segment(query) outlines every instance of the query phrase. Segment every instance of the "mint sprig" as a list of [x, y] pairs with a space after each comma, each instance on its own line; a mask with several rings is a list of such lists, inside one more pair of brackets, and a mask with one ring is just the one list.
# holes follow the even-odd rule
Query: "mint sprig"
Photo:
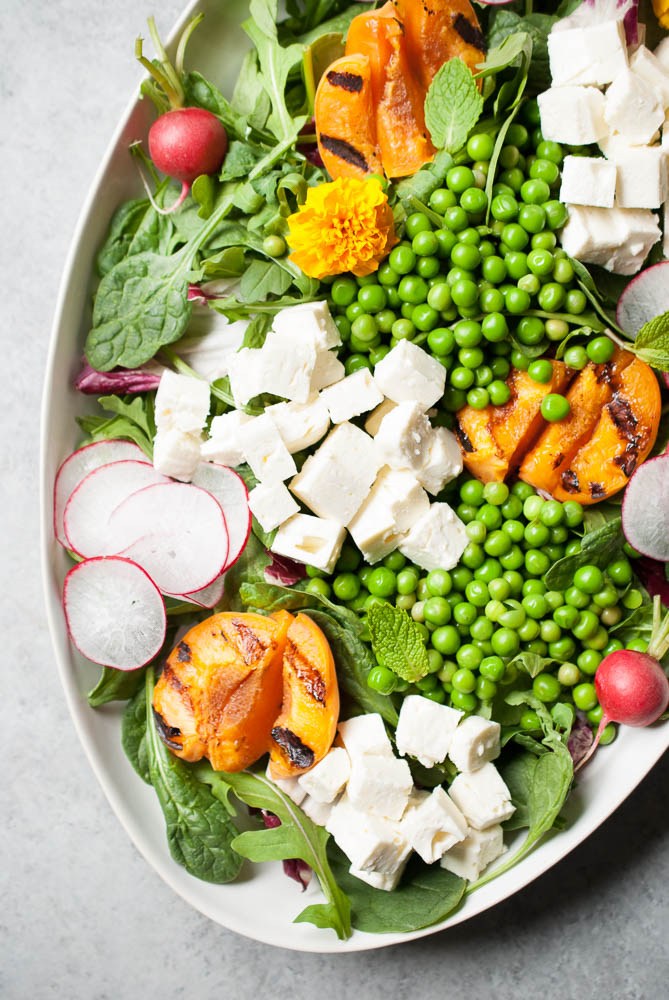
[[368, 612], [368, 625], [373, 650], [378, 662], [401, 678], [411, 683], [418, 681], [428, 673], [428, 656], [419, 628], [406, 611], [386, 604], [373, 606]]
[[460, 59], [454, 58], [445, 63], [435, 75], [425, 98], [425, 121], [435, 147], [453, 153], [461, 148], [480, 117], [483, 107], [483, 98], [479, 92], [472, 73]]

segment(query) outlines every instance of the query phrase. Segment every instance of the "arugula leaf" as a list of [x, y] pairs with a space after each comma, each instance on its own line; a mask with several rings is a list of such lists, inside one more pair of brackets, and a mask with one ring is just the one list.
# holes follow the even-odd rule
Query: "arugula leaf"
[[428, 673], [428, 656], [420, 631], [417, 625], [406, 611], [388, 604], [371, 606], [368, 615], [368, 624], [374, 654], [381, 665], [389, 669], [399, 677], [412, 683], [418, 681]]
[[87, 694], [88, 703], [93, 709], [113, 701], [126, 701], [134, 696], [143, 678], [143, 669], [128, 671], [124, 671], [107, 667], [103, 667], [99, 678], [96, 684]]
[[276, 262], [253, 260], [241, 277], [239, 293], [241, 300], [248, 303], [264, 301], [271, 295], [282, 296], [290, 287], [292, 283], [292, 276]]
[[258, 314], [252, 318], [244, 333], [242, 344], [242, 348], [248, 348], [259, 349], [263, 346], [272, 321], [270, 316], [266, 314]]
[[489, 48], [483, 63], [478, 64], [475, 79], [482, 79], [495, 74], [513, 65], [520, 56], [532, 52], [532, 40], [527, 32], [522, 30], [505, 36], [498, 46]]
[[551, 80], [547, 43], [547, 37], [553, 25], [558, 19], [555, 15], [536, 13], [522, 16], [512, 10], [498, 9], [492, 13], [488, 34], [488, 45], [492, 51], [501, 49], [506, 39], [520, 33], [529, 35], [532, 45], [532, 58], [528, 68], [528, 82], [533, 91], [540, 91], [550, 88]]
[[616, 324], [614, 315], [606, 309], [599, 291], [587, 267], [580, 261], [570, 257], [568, 259], [573, 267], [577, 280], [578, 287], [585, 295], [590, 302], [598, 316], [604, 321], [605, 325], [610, 327], [622, 335], [624, 335], [624, 331]]
[[258, 156], [255, 150], [245, 142], [236, 140], [231, 142], [225, 157], [220, 177], [221, 181], [227, 181], [247, 177], [257, 162]]
[[326, 847], [330, 836], [324, 828], [316, 825], [275, 785], [264, 774], [247, 772], [220, 775], [212, 771], [207, 774], [199, 773], [202, 778], [214, 787], [222, 780], [240, 800], [252, 808], [265, 810], [277, 816], [282, 823], [278, 827], [242, 832], [232, 842], [232, 849], [243, 857], [255, 862], [300, 858], [315, 872], [327, 902], [309, 906], [296, 918], [296, 922], [310, 922], [320, 927], [333, 929], [342, 941], [351, 936], [350, 901], [339, 887], [329, 864]]
[[199, 72], [194, 71], [186, 74], [183, 81], [186, 104], [199, 106], [219, 117], [227, 132], [241, 139], [245, 139], [247, 124], [244, 115], [239, 113], [211, 82], [202, 76]]
[[79, 425], [92, 441], [121, 438], [134, 441], [150, 459], [153, 453], [153, 439], [155, 435], [155, 425], [153, 417], [153, 394], [137, 395], [128, 402], [115, 395], [97, 398], [102, 409], [117, 415], [110, 418], [97, 415], [89, 415], [77, 418]]
[[356, 929], [370, 933], [408, 933], [434, 924], [444, 919], [458, 907], [464, 895], [466, 886], [465, 880], [436, 865], [428, 866], [416, 859], [412, 859], [399, 885], [391, 892], [375, 889], [349, 873], [350, 863], [336, 845], [331, 843], [328, 848], [331, 863], [339, 883], [347, 893], [351, 903], [353, 925]]
[[453, 153], [461, 149], [480, 116], [483, 108], [483, 100], [470, 69], [459, 59], [451, 59], [442, 65], [432, 81], [425, 99], [425, 121], [435, 147]]
[[453, 156], [444, 150], [439, 150], [433, 161], [423, 167], [412, 176], [404, 179], [393, 185], [393, 191], [400, 203], [407, 202], [414, 197], [424, 202], [428, 200], [433, 191], [441, 185], [449, 169], [454, 163]]
[[547, 572], [544, 577], [544, 582], [549, 589], [563, 591], [572, 583], [574, 572], [582, 565], [593, 564], [601, 568], [606, 567], [621, 549], [624, 542], [621, 527], [621, 518], [617, 515], [601, 527], [584, 535], [581, 544], [580, 552], [564, 557], [556, 562]]
[[637, 334], [633, 344], [628, 347], [635, 355], [656, 369], [665, 372], [669, 371], [669, 312], [665, 312], [644, 324]]

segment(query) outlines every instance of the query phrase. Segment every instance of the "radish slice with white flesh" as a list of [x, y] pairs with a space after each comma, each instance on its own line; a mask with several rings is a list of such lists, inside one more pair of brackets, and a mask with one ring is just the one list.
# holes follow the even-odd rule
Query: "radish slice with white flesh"
[[186, 594], [181, 594], [167, 595], [177, 599], [189, 602], [206, 609], [212, 609], [222, 600], [225, 588], [225, 578], [223, 573], [209, 585], [197, 591]]
[[166, 633], [166, 613], [163, 599], [156, 585], [144, 570], [135, 563], [122, 557], [111, 556], [88, 559], [74, 566], [64, 580], [63, 603], [68, 630], [73, 643], [82, 655], [93, 662], [121, 670], [132, 670], [142, 667], [158, 654], [164, 642]]
[[62, 546], [68, 547], [63, 518], [66, 504], [74, 490], [85, 477], [95, 469], [110, 463], [123, 460], [135, 460], [144, 464], [151, 464], [140, 447], [132, 442], [118, 439], [111, 439], [92, 443], [77, 450], [64, 460], [57, 472], [54, 485], [54, 535]]
[[236, 472], [228, 467], [215, 463], [204, 462], [199, 464], [193, 477], [192, 483], [210, 493], [223, 508], [229, 536], [229, 546], [228, 561], [225, 568], [229, 568], [236, 562], [243, 550], [250, 534], [252, 522], [251, 513], [248, 502], [248, 491], [244, 482]]
[[622, 526], [625, 537], [631, 546], [644, 555], [661, 562], [669, 562], [669, 455], [667, 452], [645, 462], [635, 470], [625, 490], [622, 506]]
[[117, 554], [147, 531], [146, 525], [139, 530], [130, 525], [131, 533], [120, 536], [110, 532], [110, 519], [113, 512], [127, 497], [151, 484], [172, 482], [167, 477], [156, 471], [152, 465], [134, 460], [122, 460], [103, 465], [89, 473], [75, 489], [66, 504], [64, 512], [64, 525], [67, 547], [84, 558], [96, 556]]
[[647, 268], [629, 282], [619, 298], [616, 313], [616, 322], [630, 338], [634, 339], [643, 325], [669, 310], [669, 260], [658, 263]]
[[209, 586], [223, 572], [228, 556], [228, 535], [225, 518], [218, 502], [206, 491], [190, 484], [169, 481], [147, 486], [127, 497], [114, 511], [110, 519], [110, 532], [113, 537], [132, 537], [136, 539], [121, 553], [143, 567], [163, 593], [187, 595]]

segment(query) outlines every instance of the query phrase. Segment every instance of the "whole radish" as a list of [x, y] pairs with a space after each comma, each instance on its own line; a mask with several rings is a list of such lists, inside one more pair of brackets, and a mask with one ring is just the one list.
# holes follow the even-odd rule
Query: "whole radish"
[[218, 117], [204, 108], [190, 106], [184, 107], [186, 97], [182, 81], [184, 75], [183, 62], [186, 45], [194, 29], [203, 18], [201, 13], [189, 22], [179, 42], [174, 66], [171, 62], [161, 42], [153, 18], [148, 19], [150, 33], [159, 57], [158, 61], [150, 61], [143, 55], [141, 38], [136, 41], [135, 53], [138, 60], [148, 71], [152, 78], [142, 86], [142, 91], [153, 99], [160, 113], [159, 117], [150, 128], [148, 138], [150, 155], [156, 167], [167, 176], [182, 183], [182, 188], [178, 200], [167, 210], [155, 208], [163, 214], [176, 210], [186, 198], [195, 179], [201, 175], [217, 173], [227, 153], [228, 141], [226, 130]]
[[654, 613], [655, 625], [647, 653], [629, 650], [620, 650], [609, 654], [600, 662], [595, 675], [595, 689], [603, 714], [592, 745], [575, 769], [579, 769], [587, 762], [594, 752], [608, 723], [615, 722], [635, 727], [643, 727], [656, 722], [669, 706], [669, 680], [659, 661], [669, 649], [669, 615], [660, 624], [661, 602], [659, 597], [654, 598]]

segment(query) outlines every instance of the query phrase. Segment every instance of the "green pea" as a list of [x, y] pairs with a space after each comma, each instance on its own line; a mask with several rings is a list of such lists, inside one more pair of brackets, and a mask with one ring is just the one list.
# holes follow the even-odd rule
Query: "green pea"
[[597, 364], [607, 363], [612, 357], [615, 350], [615, 346], [608, 336], [600, 336], [594, 338], [588, 342], [586, 350], [589, 360]]
[[491, 639], [492, 648], [494, 653], [502, 657], [514, 656], [519, 650], [520, 645], [518, 637], [515, 631], [507, 627], [502, 627], [493, 632]]
[[578, 684], [581, 679], [581, 672], [576, 665], [568, 662], [563, 662], [559, 668], [557, 674], [557, 679], [563, 686], [572, 687], [577, 684]]
[[529, 594], [523, 597], [522, 604], [524, 610], [527, 615], [534, 619], [542, 619], [548, 612], [548, 605], [544, 595], [538, 594]]
[[392, 671], [382, 666], [376, 666], [370, 670], [367, 679], [368, 686], [373, 690], [385, 695], [389, 695], [396, 689], [397, 677]]
[[604, 575], [601, 569], [597, 565], [588, 564], [578, 568], [574, 574], [573, 583], [576, 587], [584, 593], [592, 595], [601, 590], [604, 585]]
[[474, 694], [466, 693], [457, 690], [453, 690], [451, 694], [450, 700], [453, 707], [468, 713], [474, 713], [478, 705], [478, 700]]
[[580, 616], [578, 608], [565, 604], [553, 610], [553, 620], [559, 625], [561, 629], [566, 629], [571, 630], [575, 626]]
[[524, 528], [524, 538], [529, 547], [538, 549], [548, 544], [550, 537], [550, 529], [540, 521], [532, 521]]
[[358, 291], [358, 287], [355, 281], [350, 278], [336, 278], [330, 289], [330, 296], [334, 304], [341, 308], [345, 308], [355, 301]]
[[594, 684], [588, 682], [584, 682], [575, 686], [572, 693], [575, 706], [583, 711], [591, 711], [597, 704], [597, 696]]
[[522, 730], [529, 733], [536, 732], [541, 732], [541, 721], [536, 711], [532, 710], [526, 710], [521, 714], [520, 721], [520, 726]]
[[483, 259], [481, 267], [483, 278], [495, 284], [501, 284], [506, 280], [507, 274], [507, 267], [505, 261], [499, 256], [492, 255]]
[[521, 184], [520, 193], [522, 200], [528, 204], [545, 204], [550, 198], [550, 189], [549, 185], [545, 180], [537, 179], [530, 179]]
[[360, 591], [361, 585], [359, 578], [355, 573], [350, 572], [338, 575], [334, 580], [332, 586], [333, 592], [337, 598], [343, 601], [349, 601], [355, 599], [358, 595]]
[[498, 559], [489, 557], [485, 559], [481, 566], [476, 569], [474, 573], [475, 579], [480, 580], [487, 584], [492, 580], [497, 578], [501, 575], [502, 571], [501, 563]]
[[[461, 646], [456, 655], [456, 659], [460, 667], [453, 676], [451, 682], [455, 690], [464, 693], [470, 693], [474, 691], [476, 686], [476, 678], [473, 672], [473, 669], [477, 669], [482, 659], [480, 652], [475, 646], [469, 644]], [[462, 665], [465, 663], [471, 664], [468, 666]], [[472, 662], [475, 666], [471, 667]]]
[[263, 249], [264, 253], [271, 257], [276, 258], [282, 257], [286, 253], [287, 247], [285, 240], [280, 235], [268, 235], [263, 241]]
[[374, 569], [367, 579], [366, 585], [371, 595], [376, 597], [387, 598], [393, 595], [396, 591], [397, 577], [395, 573], [386, 567], [381, 566]]
[[307, 592], [320, 596], [329, 597], [332, 590], [326, 580], [318, 578], [311, 578], [305, 588]]
[[427, 599], [424, 604], [423, 612], [426, 623], [431, 623], [437, 626], [442, 626], [448, 624], [451, 618], [451, 609], [449, 603], [442, 597], [434, 596]]
[[468, 154], [472, 160], [476, 160], [489, 161], [492, 157], [494, 149], [494, 139], [489, 133], [474, 133], [469, 137], [466, 148]]
[[543, 399], [540, 406], [541, 413], [545, 420], [549, 422], [557, 422], [566, 419], [570, 412], [571, 408], [568, 399], [560, 394], [556, 393], [548, 393]]
[[535, 697], [544, 703], [548, 703], [556, 701], [559, 697], [562, 689], [559, 680], [555, 675], [548, 673], [541, 673], [534, 678], [532, 686], [532, 690]]
[[549, 656], [554, 659], [560, 661], [568, 661], [573, 657], [576, 651], [576, 643], [569, 636], [564, 636], [559, 639], [549, 643], [548, 650]]

